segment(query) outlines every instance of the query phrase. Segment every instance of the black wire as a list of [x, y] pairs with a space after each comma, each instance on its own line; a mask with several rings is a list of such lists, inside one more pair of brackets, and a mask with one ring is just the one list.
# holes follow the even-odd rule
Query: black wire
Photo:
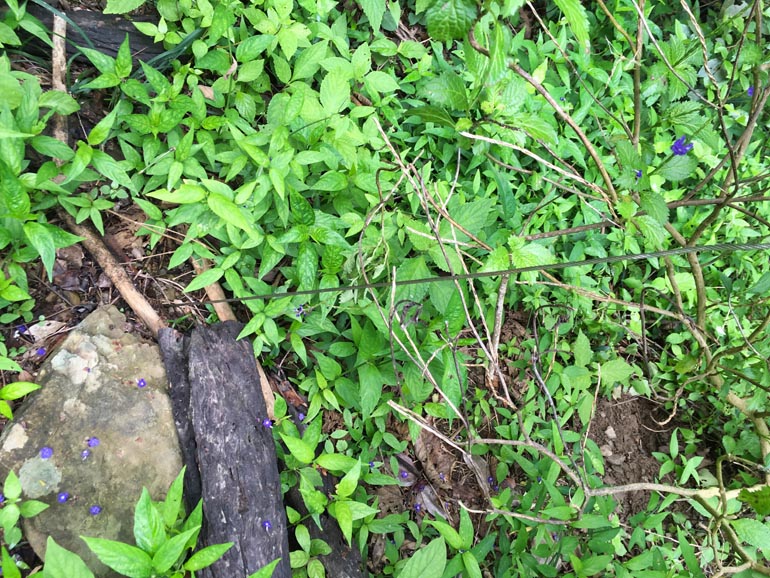
[[636, 254], [614, 256], [558, 263], [537, 265], [503, 270], [470, 273], [388, 282], [388, 281], [340, 287], [334, 287], [257, 295], [246, 297], [203, 301], [202, 303], [240, 302], [251, 300], [265, 300], [279, 298], [301, 296], [309, 296], [333, 292], [339, 292], [394, 287], [400, 287], [434, 282], [468, 280], [482, 278], [533, 272], [560, 270], [569, 268], [612, 263], [626, 261], [633, 261], [711, 251], [731, 252], [761, 250], [770, 250], [770, 243], [744, 244], [719, 243], [709, 245], [680, 247], [672, 249]]

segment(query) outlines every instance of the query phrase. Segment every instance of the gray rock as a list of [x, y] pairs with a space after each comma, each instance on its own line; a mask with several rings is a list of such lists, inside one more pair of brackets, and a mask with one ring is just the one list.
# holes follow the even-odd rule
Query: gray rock
[[[114, 575], [92, 555], [80, 536], [99, 537], [133, 543], [133, 511], [143, 487], [147, 487], [154, 500], [161, 500], [183, 466], [167, 388], [167, 380], [158, 347], [126, 332], [125, 317], [114, 307], [98, 309], [77, 326], [42, 366], [37, 379], [42, 388], [19, 409], [0, 437], [0, 482], [11, 468], [19, 475], [25, 499], [34, 498], [49, 504], [49, 509], [23, 523], [24, 536], [44, 560], [46, 539], [50, 535], [62, 546], [81, 555], [97, 577]], [[42, 459], [40, 449], [46, 446], [52, 448], [53, 454], [49, 459]], [[69, 492], [69, 500], [63, 504], [56, 501], [60, 492]], [[89, 511], [95, 504], [102, 508], [96, 517]], [[146, 382], [145, 388], [137, 385], [141, 378]], [[87, 450], [91, 453], [84, 459], [83, 452]]]

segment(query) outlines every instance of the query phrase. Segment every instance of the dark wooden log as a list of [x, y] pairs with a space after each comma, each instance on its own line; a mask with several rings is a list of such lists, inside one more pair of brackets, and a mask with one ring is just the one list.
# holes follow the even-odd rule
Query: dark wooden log
[[[68, 59], [78, 53], [78, 46], [89, 48], [88, 38], [96, 50], [115, 57], [120, 45], [128, 34], [131, 53], [135, 60], [149, 61], [165, 51], [163, 45], [154, 43], [152, 38], [140, 33], [131, 21], [157, 23], [157, 17], [145, 16], [132, 16], [131, 19], [121, 16], [104, 14], [87, 10], [63, 10], [59, 8], [57, 0], [46, 0], [47, 4], [65, 14], [77, 27], [68, 23], [67, 44], [67, 53]], [[26, 10], [38, 19], [50, 30], [52, 29], [53, 15], [49, 9], [29, 1]], [[44, 45], [38, 45], [41, 51], [51, 50]], [[38, 40], [30, 38], [33, 47]]]
[[[195, 444], [195, 463], [186, 465], [199, 468], [201, 483], [200, 492], [204, 502], [204, 527], [201, 533], [203, 546], [231, 541], [235, 544], [220, 561], [195, 574], [203, 578], [241, 578], [249, 575], [277, 558], [282, 558], [272, 575], [276, 578], [290, 578], [288, 534], [272, 431], [260, 425], [267, 414], [252, 348], [247, 340], [235, 340], [243, 326], [230, 321], [211, 327], [196, 328], [190, 337], [187, 355], [187, 377], [190, 389], [188, 409], [180, 417], [188, 416]], [[175, 358], [184, 358], [185, 341], [161, 336], [161, 349], [168, 360], [167, 371], [179, 371]], [[184, 405], [184, 394], [180, 394], [175, 412]], [[172, 383], [184, 385], [184, 380], [173, 376]], [[185, 431], [183, 426], [179, 437], [186, 436]]]

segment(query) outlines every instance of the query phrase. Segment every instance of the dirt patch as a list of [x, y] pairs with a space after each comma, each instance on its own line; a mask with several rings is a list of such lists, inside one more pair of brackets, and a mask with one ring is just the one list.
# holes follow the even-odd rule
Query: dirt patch
[[[660, 420], [662, 416], [659, 408], [655, 403], [645, 398], [633, 396], [624, 396], [617, 400], [599, 399], [588, 436], [599, 446], [605, 459], [605, 469], [604, 484], [609, 485], [620, 485], [639, 482], [655, 482], [660, 468], [659, 462], [653, 457], [652, 453], [668, 446], [671, 430], [661, 428], [654, 419]], [[649, 500], [648, 492], [629, 492], [615, 496], [619, 506], [618, 512], [623, 520], [645, 509]]]

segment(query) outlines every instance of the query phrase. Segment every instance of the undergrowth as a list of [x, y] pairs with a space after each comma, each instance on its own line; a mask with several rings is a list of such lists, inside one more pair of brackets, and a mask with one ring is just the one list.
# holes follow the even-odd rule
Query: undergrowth
[[[45, 135], [52, 115], [77, 112], [75, 97], [43, 88], [12, 53], [22, 31], [44, 37], [39, 24], [14, 0], [8, 0], [0, 37], [7, 50], [0, 58], [0, 219], [0, 321], [8, 327], [35, 319], [27, 274], [38, 258], [51, 279], [56, 251], [78, 239], [50, 223], [57, 207], [101, 230], [117, 199], [129, 197], [147, 216], [141, 231], [151, 249], [164, 237], [177, 242], [168, 269], [195, 259], [209, 264], [186, 288], [188, 292], [219, 282], [249, 316], [243, 332], [264, 360], [277, 360], [309, 402], [304, 421], [319, 432], [312, 445], [278, 409], [275, 431], [287, 486], [298, 483], [310, 514], [331, 513], [376, 576], [433, 577], [767, 575], [770, 540], [766, 405], [770, 376], [768, 232], [768, 19], [765, 2], [669, 3], [622, 0], [606, 3], [444, 0], [333, 2], [326, 0], [157, 0], [158, 22], [135, 25], [169, 50], [151, 63], [135, 63], [127, 40], [114, 58], [83, 46], [93, 74], [82, 73], [71, 89], [76, 98], [103, 90], [109, 107], [103, 119], [71, 147]], [[669, 417], [706, 416], [673, 430], [656, 483], [604, 485], [605, 456], [588, 435], [598, 399], [623, 394], [646, 396], [659, 401]], [[381, 517], [377, 485], [394, 482], [408, 457], [435, 503]], [[289, 512], [302, 551], [292, 556], [297, 576], [321, 576], [320, 547], [300, 538], [313, 521]], [[615, 497], [623, 492], [650, 493], [644, 524], [633, 527], [621, 520]], [[415, 448], [427, 436], [455, 458], [454, 472], [431, 469]], [[523, 338], [503, 342], [501, 328], [518, 311], [530, 319]], [[320, 466], [343, 478], [333, 501], [317, 489]], [[476, 504], [463, 503], [450, 489], [463, 480], [478, 490]], [[346, 427], [321, 435], [321, 419], [338, 414]], [[143, 2], [109, 0], [108, 11], [125, 13]], [[3, 346], [0, 370], [21, 370]], [[700, 452], [706, 439], [716, 460], [709, 467]], [[673, 502], [686, 501], [695, 513], [684, 517]]]

